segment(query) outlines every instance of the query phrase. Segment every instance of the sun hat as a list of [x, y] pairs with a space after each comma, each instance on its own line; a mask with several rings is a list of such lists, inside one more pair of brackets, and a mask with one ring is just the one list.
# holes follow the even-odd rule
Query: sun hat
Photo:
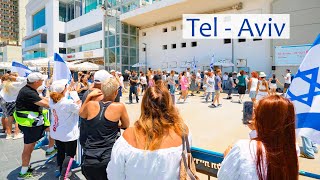
[[260, 72], [259, 77], [262, 77], [260, 78], [265, 77], [266, 77], [266, 74], [264, 72]]
[[51, 88], [52, 92], [62, 93], [66, 87], [68, 83], [68, 80], [66, 79], [60, 79], [62, 80], [57, 80], [52, 83]]

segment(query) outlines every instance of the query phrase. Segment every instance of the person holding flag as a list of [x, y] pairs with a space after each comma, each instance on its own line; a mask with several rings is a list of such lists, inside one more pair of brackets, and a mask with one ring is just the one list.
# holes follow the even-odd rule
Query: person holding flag
[[302, 153], [302, 157], [313, 159], [315, 154], [318, 150], [315, 143], [320, 143], [320, 102], [320, 63], [319, 59], [320, 55], [320, 33], [304, 58], [301, 64], [295, 77], [291, 83], [287, 93], [287, 97], [293, 102], [296, 110], [296, 114], [297, 120], [296, 126], [298, 134], [302, 137], [303, 149]]

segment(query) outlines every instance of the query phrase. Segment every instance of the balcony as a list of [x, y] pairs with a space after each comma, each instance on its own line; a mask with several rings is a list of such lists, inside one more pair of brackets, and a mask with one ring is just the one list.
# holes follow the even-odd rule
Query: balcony
[[29, 60], [42, 58], [46, 58], [47, 57], [47, 53], [45, 52], [34, 52], [36, 53], [27, 54], [23, 55], [23, 60]]

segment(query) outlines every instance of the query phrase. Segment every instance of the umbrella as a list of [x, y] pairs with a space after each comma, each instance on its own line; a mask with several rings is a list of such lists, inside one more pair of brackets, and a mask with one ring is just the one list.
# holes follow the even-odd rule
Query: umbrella
[[77, 64], [71, 67], [74, 69], [80, 71], [96, 71], [101, 69], [105, 69], [104, 68], [103, 66], [88, 62], [82, 62], [84, 63]]

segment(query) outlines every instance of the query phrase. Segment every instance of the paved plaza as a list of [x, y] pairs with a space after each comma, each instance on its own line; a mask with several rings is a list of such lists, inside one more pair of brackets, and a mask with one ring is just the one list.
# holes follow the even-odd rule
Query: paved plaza
[[[210, 108], [210, 103], [205, 103], [205, 101], [198, 93], [196, 96], [187, 98], [186, 103], [176, 105], [188, 126], [192, 135], [192, 145], [201, 148], [219, 152], [223, 152], [227, 147], [235, 142], [239, 139], [248, 138], [249, 129], [242, 124], [242, 106], [237, 101], [237, 95], [233, 96], [233, 101], [222, 99], [222, 107], [216, 108]], [[20, 170], [21, 160], [21, 154], [23, 146], [23, 140], [5, 140], [5, 135], [0, 135], [0, 179], [8, 179], [12, 180], [16, 178]], [[48, 165], [41, 167], [46, 160], [44, 151], [40, 149], [33, 152], [31, 161], [32, 163], [32, 167], [35, 167], [37, 172], [42, 175], [36, 178], [45, 180], [54, 179], [55, 162], [50, 162]], [[300, 169], [303, 170], [320, 174], [320, 159], [318, 154], [315, 160], [299, 158], [300, 165]], [[128, 95], [125, 93], [121, 101], [125, 103], [130, 117], [131, 125], [136, 121], [140, 114], [140, 105], [142, 97], [141, 96], [139, 104], [128, 104]], [[79, 168], [74, 170], [74, 174], [70, 179], [84, 179]], [[205, 175], [200, 175], [200, 179], [207, 179]], [[222, 94], [222, 98], [226, 98], [226, 94]], [[249, 98], [246, 94], [245, 100], [249, 100]], [[309, 178], [302, 177], [299, 179], [307, 179]]]

